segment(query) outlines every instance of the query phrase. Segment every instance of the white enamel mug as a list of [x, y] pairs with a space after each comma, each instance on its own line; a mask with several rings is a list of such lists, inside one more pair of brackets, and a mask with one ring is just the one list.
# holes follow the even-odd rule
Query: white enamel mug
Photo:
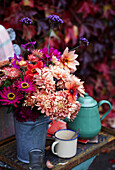
[[76, 155], [77, 149], [77, 139], [79, 135], [76, 135], [74, 139], [72, 139], [73, 135], [74, 137], [75, 131], [68, 129], [62, 129], [55, 132], [55, 143], [54, 141], [51, 147], [52, 152], [59, 157], [64, 158], [70, 158]]

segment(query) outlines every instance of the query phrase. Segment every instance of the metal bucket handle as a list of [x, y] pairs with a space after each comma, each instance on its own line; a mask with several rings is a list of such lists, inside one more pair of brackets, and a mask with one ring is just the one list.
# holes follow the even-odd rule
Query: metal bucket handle
[[48, 121], [38, 122], [40, 123], [35, 123], [31, 128], [28, 133], [31, 133], [34, 128], [40, 125], [45, 124], [49, 124], [53, 121], [51, 120], [46, 120]]
[[48, 121], [44, 121], [39, 123], [34, 124], [32, 128], [31, 129], [31, 130], [39, 125], [41, 125], [45, 123], [49, 124], [53, 121], [51, 120], [46, 120]]

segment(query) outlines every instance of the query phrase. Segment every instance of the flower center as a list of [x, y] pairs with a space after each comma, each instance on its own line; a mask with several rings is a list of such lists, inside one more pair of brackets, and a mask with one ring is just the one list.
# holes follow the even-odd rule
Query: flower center
[[25, 82], [21, 84], [21, 86], [24, 90], [25, 89], [29, 88], [29, 84], [26, 82]]
[[16, 61], [16, 65], [18, 65], [18, 61]]
[[63, 60], [63, 63], [67, 63], [68, 61], [67, 57], [66, 59], [65, 57]]
[[2, 71], [0, 71], [0, 77], [4, 76], [5, 73]]
[[10, 100], [14, 100], [15, 98], [15, 94], [11, 92], [12, 93], [8, 93], [7, 98]]
[[30, 71], [33, 73], [36, 73], [36, 71], [37, 73], [36, 68], [34, 68]]
[[72, 94], [75, 92], [71, 89], [70, 92]]

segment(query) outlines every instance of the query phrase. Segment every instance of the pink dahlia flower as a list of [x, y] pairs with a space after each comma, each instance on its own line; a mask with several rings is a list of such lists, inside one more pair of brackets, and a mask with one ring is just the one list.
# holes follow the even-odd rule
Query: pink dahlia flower
[[1, 93], [1, 90], [0, 92], [0, 96], [1, 96], [0, 100], [2, 103], [2, 105], [11, 105], [11, 104], [15, 106], [16, 108], [18, 103], [19, 104], [21, 99], [23, 98], [23, 94], [20, 94], [19, 89], [17, 89], [12, 86], [10, 87], [4, 87]]
[[9, 79], [15, 79], [19, 77], [20, 75], [20, 71], [17, 69], [13, 67], [6, 67], [2, 69], [4, 70], [8, 73], [5, 74], [7, 75]]
[[16, 87], [19, 89], [21, 90], [19, 91], [24, 91], [25, 93], [29, 93], [33, 91], [35, 91], [36, 87], [35, 89], [35, 85], [33, 81], [28, 81], [24, 76], [24, 80], [23, 81], [20, 77], [20, 80], [16, 83]]
[[66, 48], [61, 56], [60, 60], [61, 64], [65, 70], [70, 70], [71, 73], [75, 72], [77, 68], [76, 69], [76, 65], [79, 65], [79, 62], [75, 59], [79, 56], [76, 54], [75, 55], [75, 51], [70, 51], [70, 53], [68, 47], [66, 47]]
[[[57, 50], [58, 49], [53, 49], [53, 47], [52, 47], [50, 48], [49, 49], [48, 62], [50, 62], [47, 64], [51, 64], [52, 62], [52, 57], [54, 56], [58, 59], [60, 59], [61, 54], [62, 53]], [[47, 61], [48, 48], [44, 48], [42, 49], [39, 50], [43, 53], [42, 59], [43, 57], [44, 62], [45, 61]], [[44, 64], [44, 66], [46, 66], [46, 62]]]
[[28, 55], [28, 60], [34, 63], [34, 62], [38, 62], [39, 58], [32, 54]]
[[71, 120], [73, 120], [76, 116], [78, 113], [80, 106], [80, 104], [77, 100], [74, 104], [69, 102], [68, 97], [68, 95], [63, 91], [60, 91], [53, 93], [49, 95], [46, 95], [39, 93], [38, 94], [36, 97], [37, 102], [36, 106], [38, 107], [38, 110], [41, 110], [41, 113], [47, 113], [45, 114], [51, 118], [52, 120], [52, 118], [61, 119], [65, 119], [63, 118], [67, 117]]

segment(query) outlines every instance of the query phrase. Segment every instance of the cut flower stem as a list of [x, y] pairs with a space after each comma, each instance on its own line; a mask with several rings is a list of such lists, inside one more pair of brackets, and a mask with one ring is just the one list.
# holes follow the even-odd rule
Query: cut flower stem
[[53, 29], [53, 25], [52, 23], [50, 30], [49, 38], [48, 45], [48, 46], [47, 59], [47, 67], [48, 65], [48, 61], [49, 49], [50, 45], [51, 33]]

